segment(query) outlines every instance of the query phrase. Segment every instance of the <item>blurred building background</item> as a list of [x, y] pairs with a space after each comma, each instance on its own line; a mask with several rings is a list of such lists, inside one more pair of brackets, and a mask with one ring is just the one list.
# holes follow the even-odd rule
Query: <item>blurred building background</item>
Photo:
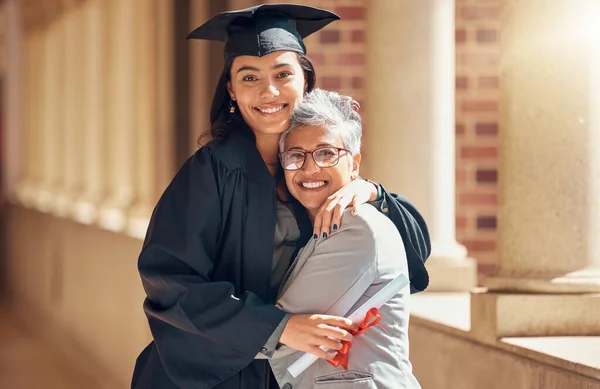
[[[430, 225], [435, 249], [428, 265], [432, 278], [430, 290], [414, 297], [411, 330], [411, 359], [423, 389], [600, 389], [600, 0], [305, 0], [300, 3], [331, 9], [344, 18], [306, 40], [309, 56], [316, 65], [319, 86], [352, 95], [361, 102], [365, 125], [363, 174], [408, 197], [423, 211]], [[222, 68], [222, 45], [184, 39], [187, 33], [218, 12], [256, 5], [256, 0], [0, 0], [0, 103], [2, 256], [0, 263], [0, 388], [127, 388], [136, 357], [151, 338], [141, 306], [144, 296], [135, 265], [152, 208], [180, 164], [196, 149], [196, 138], [207, 126], [211, 95]]]

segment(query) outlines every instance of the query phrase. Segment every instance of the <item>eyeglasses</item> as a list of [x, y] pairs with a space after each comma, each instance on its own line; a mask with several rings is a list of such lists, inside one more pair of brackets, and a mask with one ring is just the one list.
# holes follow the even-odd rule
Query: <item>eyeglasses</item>
[[314, 161], [319, 168], [329, 168], [335, 166], [339, 161], [339, 154], [341, 150], [350, 153], [349, 150], [342, 148], [328, 146], [315, 149], [311, 152], [299, 150], [290, 150], [279, 154], [280, 159], [283, 169], [290, 171], [302, 169], [306, 160], [306, 155], [311, 154]]

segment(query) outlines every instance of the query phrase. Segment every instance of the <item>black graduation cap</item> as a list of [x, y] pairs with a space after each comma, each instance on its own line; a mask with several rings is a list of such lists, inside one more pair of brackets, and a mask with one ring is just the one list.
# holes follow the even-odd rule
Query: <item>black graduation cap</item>
[[302, 39], [321, 29], [333, 21], [340, 19], [338, 15], [329, 11], [308, 6], [291, 4], [264, 4], [241, 10], [222, 12], [189, 34], [187, 39], [201, 39], [225, 42], [225, 58], [243, 55], [262, 56], [280, 50], [291, 51], [306, 54], [306, 48]]

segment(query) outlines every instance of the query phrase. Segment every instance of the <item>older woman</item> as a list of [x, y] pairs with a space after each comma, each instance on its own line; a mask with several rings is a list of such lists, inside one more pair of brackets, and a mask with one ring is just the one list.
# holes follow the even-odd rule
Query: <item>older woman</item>
[[[347, 217], [339, 230], [326, 239], [312, 240], [300, 251], [284, 279], [276, 305], [288, 313], [314, 312], [346, 317], [391, 280], [401, 274], [409, 276], [406, 253], [402, 238], [393, 223], [370, 204], [360, 206], [357, 217]], [[356, 112], [357, 103], [349, 97], [317, 89], [308, 94], [292, 115], [289, 129], [280, 138], [281, 160], [289, 193], [302, 204], [313, 222], [321, 206], [330, 195], [358, 177], [361, 158], [360, 149], [362, 130], [360, 115]], [[408, 353], [409, 288], [405, 288], [380, 308], [381, 318], [380, 326], [372, 327], [354, 339], [348, 355], [348, 370], [321, 359], [295, 379], [286, 370], [302, 353], [283, 347], [275, 353], [270, 362], [279, 385], [284, 388], [304, 389], [321, 387], [334, 388], [385, 388], [396, 389], [420, 387], [413, 375]]]

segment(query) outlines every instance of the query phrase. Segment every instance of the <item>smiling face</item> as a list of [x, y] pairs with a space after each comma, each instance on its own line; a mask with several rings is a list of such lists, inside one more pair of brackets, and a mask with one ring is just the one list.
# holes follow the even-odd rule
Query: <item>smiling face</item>
[[[336, 166], [325, 168], [318, 167], [311, 154], [306, 154], [306, 159], [302, 168], [294, 171], [285, 170], [286, 183], [289, 191], [307, 210], [312, 220], [326, 199], [351, 181], [357, 178], [361, 156], [360, 154], [352, 156], [348, 151], [339, 151], [339, 160]], [[291, 130], [285, 140], [284, 151], [298, 150], [311, 152], [319, 148], [329, 146], [340, 148], [345, 148], [340, 133], [329, 131], [319, 126], [311, 126]]]
[[296, 105], [300, 103], [306, 88], [305, 74], [300, 65], [297, 54], [293, 52], [277, 51], [261, 57], [253, 56], [240, 56], [235, 58], [231, 68], [231, 80], [228, 84], [228, 89], [231, 99], [235, 101], [244, 120], [256, 134], [281, 134], [288, 126], [291, 113]]

